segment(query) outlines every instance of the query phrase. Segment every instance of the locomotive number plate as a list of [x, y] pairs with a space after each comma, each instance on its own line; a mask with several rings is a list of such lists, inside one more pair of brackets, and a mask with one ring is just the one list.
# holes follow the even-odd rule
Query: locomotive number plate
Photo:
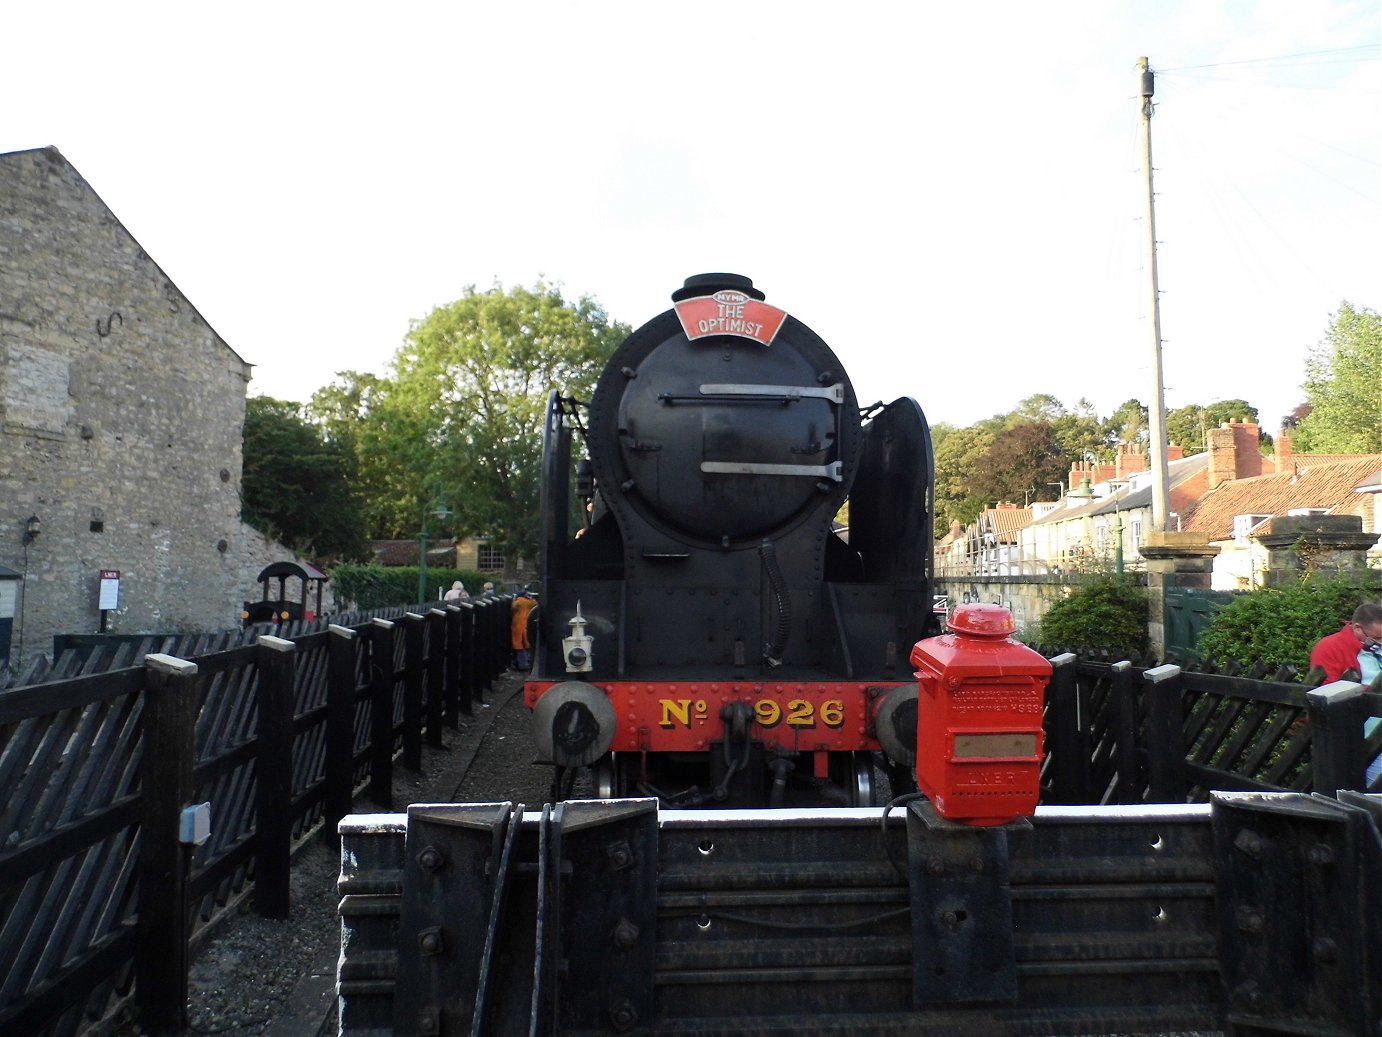
[[[839, 730], [845, 724], [845, 707], [842, 700], [828, 699], [817, 703], [807, 699], [795, 698], [781, 701], [771, 698], [760, 698], [754, 704], [755, 722], [765, 728], [771, 729], [780, 725], [810, 729], [820, 727]], [[705, 699], [658, 699], [661, 715], [659, 726], [665, 729], [680, 727], [689, 728], [693, 721], [702, 722], [709, 718], [709, 705]]]

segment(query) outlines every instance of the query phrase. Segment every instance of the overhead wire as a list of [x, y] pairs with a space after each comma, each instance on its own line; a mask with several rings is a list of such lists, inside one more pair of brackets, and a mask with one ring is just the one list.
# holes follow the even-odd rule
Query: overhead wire
[[[1329, 55], [1358, 54], [1369, 52], [1373, 54], [1372, 58], [1359, 57], [1323, 63], [1332, 64], [1342, 64], [1376, 59], [1382, 52], [1382, 44], [1368, 44], [1349, 47], [1236, 60], [1196, 65], [1157, 68], [1153, 70], [1158, 74], [1176, 73], [1223, 68], [1246, 65], [1262, 65], [1283, 62], [1294, 62], [1303, 58], [1314, 58]], [[1321, 62], [1301, 62], [1301, 64], [1321, 64]]]

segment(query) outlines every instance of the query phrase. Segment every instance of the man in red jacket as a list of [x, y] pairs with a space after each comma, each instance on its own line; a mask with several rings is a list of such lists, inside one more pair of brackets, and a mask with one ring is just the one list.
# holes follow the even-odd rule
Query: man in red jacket
[[[1372, 649], [1382, 647], [1382, 606], [1365, 602], [1355, 610], [1351, 619], [1340, 630], [1321, 639], [1313, 648], [1310, 657], [1310, 666], [1324, 669], [1325, 683], [1339, 680], [1346, 671], [1353, 670], [1356, 676], [1351, 678], [1365, 683], [1379, 671]], [[1359, 659], [1362, 652], [1368, 652], [1367, 660]]]

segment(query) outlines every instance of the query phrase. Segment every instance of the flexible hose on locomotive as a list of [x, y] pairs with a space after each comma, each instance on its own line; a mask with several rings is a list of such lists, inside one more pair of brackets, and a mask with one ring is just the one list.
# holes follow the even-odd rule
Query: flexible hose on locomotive
[[776, 559], [774, 543], [765, 539], [760, 546], [759, 551], [762, 566], [776, 610], [776, 624], [772, 638], [764, 647], [764, 659], [770, 668], [780, 667], [791, 627], [791, 606], [784, 578]]

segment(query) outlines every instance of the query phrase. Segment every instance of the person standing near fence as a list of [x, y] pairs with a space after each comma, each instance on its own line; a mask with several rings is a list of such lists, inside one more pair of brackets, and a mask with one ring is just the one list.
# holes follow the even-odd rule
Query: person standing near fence
[[[1382, 606], [1364, 602], [1355, 609], [1352, 617], [1340, 630], [1321, 639], [1311, 651], [1310, 667], [1323, 669], [1325, 683], [1341, 679], [1353, 679], [1370, 688], [1382, 672]], [[1366, 768], [1365, 780], [1369, 787], [1382, 776], [1382, 755], [1378, 755]], [[1364, 737], [1371, 735], [1382, 720], [1371, 716], [1364, 723]]]
[[1356, 676], [1346, 678], [1358, 680], [1366, 685], [1382, 671], [1382, 663], [1373, 649], [1382, 647], [1382, 606], [1370, 602], [1357, 606], [1351, 619], [1340, 630], [1321, 639], [1313, 648], [1310, 655], [1310, 667], [1323, 669], [1325, 683], [1341, 680], [1348, 671], [1353, 671]]
[[525, 587], [513, 601], [512, 608], [511, 643], [514, 653], [514, 665], [520, 671], [527, 671], [531, 664], [531, 645], [529, 633], [529, 614], [536, 605], [536, 601]]

